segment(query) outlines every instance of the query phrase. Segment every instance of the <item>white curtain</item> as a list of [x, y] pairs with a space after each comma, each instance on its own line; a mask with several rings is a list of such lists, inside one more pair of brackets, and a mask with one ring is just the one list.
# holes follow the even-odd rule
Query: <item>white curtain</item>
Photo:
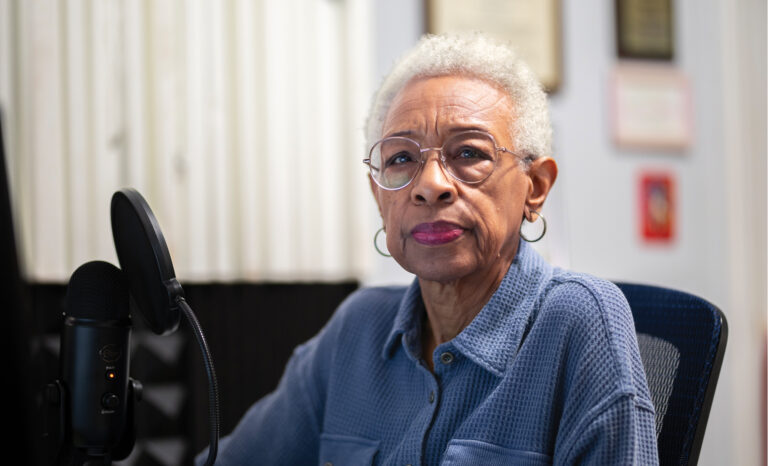
[[375, 214], [361, 159], [364, 155], [363, 124], [372, 91], [372, 36], [369, 0], [196, 0], [142, 1], [120, 0], [0, 0], [0, 99], [15, 212], [25, 273], [31, 280], [65, 280], [81, 263], [99, 259], [116, 263], [109, 218], [111, 193], [124, 186], [136, 187], [148, 201], [163, 228], [179, 279], [190, 281], [214, 280], [327, 281], [360, 277], [371, 264]]

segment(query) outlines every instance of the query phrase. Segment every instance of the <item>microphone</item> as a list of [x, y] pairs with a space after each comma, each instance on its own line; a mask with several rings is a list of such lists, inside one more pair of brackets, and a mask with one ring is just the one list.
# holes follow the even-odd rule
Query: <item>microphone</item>
[[219, 434], [219, 409], [218, 388], [212, 357], [198, 320], [184, 298], [184, 292], [176, 278], [169, 252], [157, 220], [149, 206], [137, 190], [126, 188], [114, 193], [111, 203], [111, 220], [115, 247], [122, 270], [107, 262], [95, 261], [82, 264], [72, 275], [68, 285], [60, 352], [60, 378], [45, 386], [41, 398], [45, 411], [43, 434], [48, 460], [60, 464], [79, 466], [96, 460], [106, 465], [129, 456], [136, 440], [134, 428], [135, 406], [141, 400], [143, 388], [141, 383], [129, 377], [131, 317], [128, 304], [138, 309], [151, 330], [162, 336], [176, 331], [182, 313], [190, 325], [201, 350], [208, 380], [210, 435], [210, 444], [206, 466], [212, 466], [216, 459]]
[[81, 265], [72, 275], [68, 284], [60, 353], [61, 360], [60, 373], [65, 409], [64, 416], [69, 445], [89, 455], [110, 458], [112, 450], [120, 446], [120, 442], [132, 435], [128, 408], [129, 398], [132, 394], [129, 390], [129, 348], [131, 325], [128, 288], [121, 270], [108, 262], [92, 261]]

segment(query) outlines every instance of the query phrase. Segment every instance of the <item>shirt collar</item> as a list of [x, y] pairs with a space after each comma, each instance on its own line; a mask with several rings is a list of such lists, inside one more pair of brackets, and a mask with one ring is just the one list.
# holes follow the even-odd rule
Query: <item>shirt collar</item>
[[[537, 306], [539, 297], [553, 270], [528, 243], [521, 241], [515, 258], [498, 288], [489, 301], [467, 327], [449, 343], [478, 365], [501, 377], [517, 352]], [[386, 358], [392, 354], [394, 343], [401, 337], [410, 358], [415, 359], [420, 352], [419, 346], [423, 305], [417, 278], [402, 297], [393, 326], [384, 346], [382, 355]]]

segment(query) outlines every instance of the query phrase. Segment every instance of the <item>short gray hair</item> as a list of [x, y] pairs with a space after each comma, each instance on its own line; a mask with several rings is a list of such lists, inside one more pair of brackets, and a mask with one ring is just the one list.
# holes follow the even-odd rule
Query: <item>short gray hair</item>
[[366, 125], [366, 139], [369, 148], [382, 136], [383, 124], [395, 96], [414, 78], [450, 75], [465, 75], [482, 79], [499, 87], [511, 97], [515, 114], [510, 116], [510, 132], [515, 150], [533, 158], [551, 156], [551, 146], [552, 132], [546, 94], [534, 73], [518, 56], [512, 48], [479, 33], [468, 35], [426, 35], [408, 52], [400, 58], [375, 94]]

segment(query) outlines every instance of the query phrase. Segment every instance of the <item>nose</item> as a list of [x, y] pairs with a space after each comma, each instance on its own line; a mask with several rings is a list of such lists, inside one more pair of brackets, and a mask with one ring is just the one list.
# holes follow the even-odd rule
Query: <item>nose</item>
[[[414, 203], [431, 205], [439, 202], [450, 203], [454, 201], [457, 195], [456, 188], [453, 178], [446, 173], [443, 166], [440, 161], [439, 157], [430, 157], [428, 152], [424, 152], [424, 160], [422, 168], [413, 181], [413, 186], [411, 190], [411, 199]], [[428, 151], [436, 154], [440, 154], [439, 151]]]

